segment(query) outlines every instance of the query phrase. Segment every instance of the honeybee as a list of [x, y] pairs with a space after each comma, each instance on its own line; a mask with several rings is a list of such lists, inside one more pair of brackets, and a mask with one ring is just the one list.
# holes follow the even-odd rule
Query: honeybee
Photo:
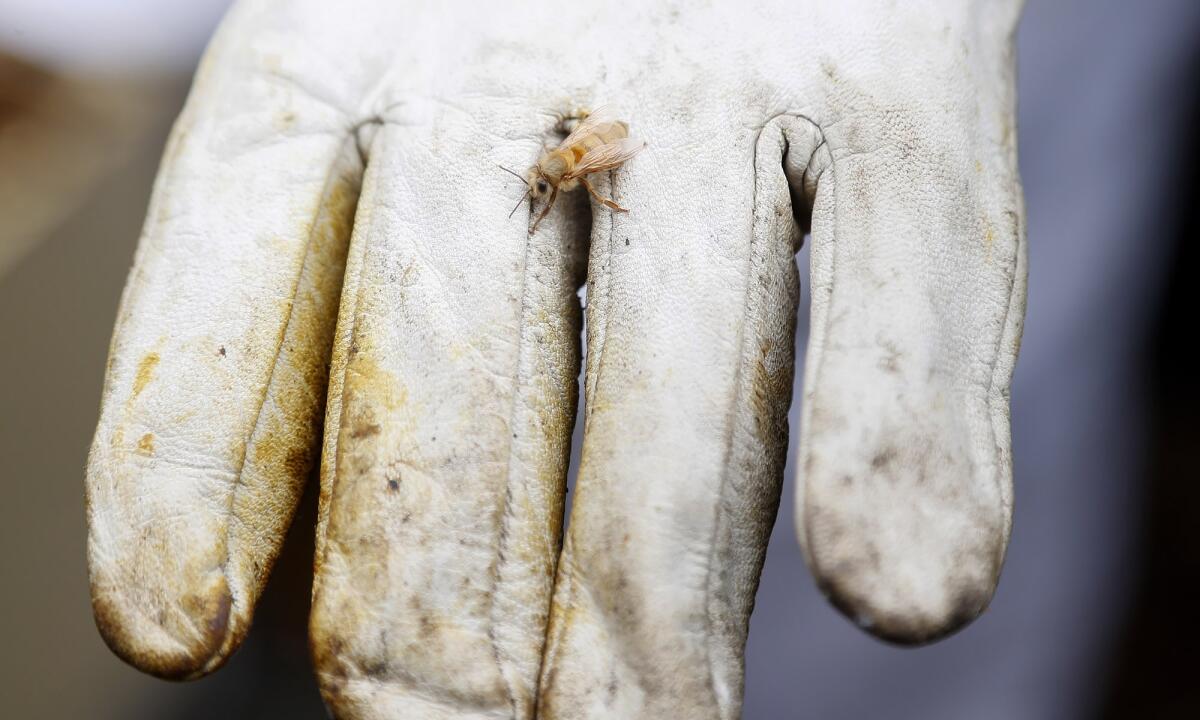
[[510, 213], [509, 218], [528, 196], [533, 202], [549, 193], [549, 198], [530, 230], [531, 235], [553, 206], [559, 192], [570, 192], [582, 185], [598, 202], [617, 212], [628, 211], [612, 200], [599, 195], [586, 178], [587, 175], [616, 168], [645, 148], [644, 141], [629, 137], [629, 128], [625, 122], [615, 119], [605, 107], [582, 116], [577, 125], [557, 147], [542, 154], [535, 164], [522, 176], [507, 168], [501, 168], [522, 180], [528, 189]]

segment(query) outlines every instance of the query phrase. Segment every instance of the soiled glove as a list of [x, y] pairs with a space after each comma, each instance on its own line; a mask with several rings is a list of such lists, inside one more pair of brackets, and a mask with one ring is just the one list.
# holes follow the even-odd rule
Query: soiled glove
[[[816, 580], [840, 609], [873, 634], [902, 644], [928, 641], [958, 628], [985, 609], [998, 578], [1011, 522], [1008, 391], [1024, 309], [1023, 211], [1015, 158], [1013, 41], [1019, 2], [662, 2], [629, 4], [243, 1], [230, 13], [209, 49], [168, 147], [117, 324], [87, 483], [92, 592], [100, 632], [122, 658], [162, 677], [196, 677], [219, 667], [240, 643], [309, 471], [320, 458], [321, 493], [310, 641], [325, 698], [339, 718], [730, 718], [739, 715], [746, 627], [781, 488], [799, 284], [793, 254], [811, 225], [813, 314], [801, 431], [799, 536]], [[629, 210], [616, 214], [574, 192], [530, 235], [530, 207], [507, 216], [525, 188], [496, 165], [525, 170], [574, 110], [609, 103], [649, 146], [620, 169], [592, 176], [598, 191]], [[587, 279], [586, 426], [577, 493], [565, 542], [562, 513], [580, 359], [578, 286]]]

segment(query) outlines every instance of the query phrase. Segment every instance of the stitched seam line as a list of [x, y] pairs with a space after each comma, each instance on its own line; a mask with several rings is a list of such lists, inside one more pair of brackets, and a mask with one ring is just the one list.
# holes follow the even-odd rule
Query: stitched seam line
[[[718, 483], [706, 570], [705, 593], [706, 656], [709, 667], [709, 688], [713, 696], [713, 706], [720, 709], [720, 702], [716, 692], [717, 671], [712, 645], [714, 630], [712, 623], [712, 607], [714, 602], [713, 577], [720, 520], [723, 513], [723, 501], [730, 478], [734, 438], [737, 433], [737, 410], [744, 405], [743, 372], [747, 356], [747, 322], [750, 316], [751, 275], [754, 267], [754, 250], [766, 240], [761, 237], [760, 204], [759, 145], [766, 129], [782, 117], [792, 116], [808, 122], [816, 131], [821, 140], [817, 147], [824, 144], [824, 138], [818, 126], [810, 119], [804, 116], [787, 113], [779, 113], [765, 120], [755, 137], [753, 161], [754, 187], [752, 197], [752, 229], [744, 276], [745, 298], [743, 302], [744, 310], [739, 323], [739, 351], [734, 380], [734, 390], [729, 413], [730, 422], [725, 444], [721, 475]], [[778, 130], [786, 143], [786, 131], [781, 126]], [[817, 150], [815, 147], [809, 158], [809, 163]]]
[[[585, 312], [593, 307], [593, 302], [603, 302], [603, 307], [596, 310], [598, 314], [602, 308], [604, 322], [595, 351], [595, 364], [596, 370], [591, 392], [587, 393], [586, 362], [582, 370], [585, 374], [583, 401], [585, 405], [584, 424], [586, 439], [587, 418], [590, 413], [588, 401], [598, 392], [608, 324], [611, 310], [609, 301], [612, 278], [612, 253], [614, 230], [613, 213], [608, 214], [608, 237], [606, 263], [604, 271], [605, 289], [603, 299], [588, 297], [588, 307]], [[541, 685], [541, 677], [548, 672], [553, 672], [567, 628], [565, 619], [559, 621], [552, 638], [548, 632], [543, 651], [542, 664], [539, 674], [539, 687], [536, 695], [535, 714], [540, 711], [545, 690]], [[578, 585], [569, 567], [574, 565], [566, 551], [569, 540], [569, 531], [560, 552], [559, 571], [556, 575], [555, 590], [560, 582], [567, 583], [563, 603], [555, 603], [552, 596], [550, 621], [555, 617], [555, 607], [571, 609], [576, 601]], [[613, 171], [609, 171], [609, 188], [611, 200], [617, 200], [616, 185]], [[589, 260], [588, 275], [593, 270]], [[593, 227], [595, 217], [593, 212]]]
[[706, 631], [705, 653], [709, 671], [708, 683], [713, 705], [720, 712], [721, 705], [716, 690], [717, 669], [712, 646], [714, 631], [712, 623], [712, 607], [714, 603], [713, 574], [721, 518], [724, 513], [723, 500], [729, 480], [733, 444], [737, 425], [736, 421], [737, 409], [742, 406], [743, 396], [742, 379], [746, 353], [746, 327], [750, 312], [748, 301], [750, 293], [750, 278], [754, 263], [754, 251], [760, 243], [759, 236], [760, 225], [758, 216], [759, 200], [758, 149], [765, 128], [776, 119], [771, 117], [758, 132], [755, 137], [752, 164], [754, 179], [751, 208], [752, 222], [750, 243], [743, 276], [745, 295], [743, 299], [743, 312], [739, 320], [738, 331], [738, 361], [735, 369], [733, 394], [729, 408], [729, 430], [726, 436], [722, 469], [717, 488], [705, 575], [705, 588], [704, 619]]
[[[825, 306], [823, 322], [819, 329], [822, 344], [818, 352], [813, 352], [813, 329], [811, 325], [806, 352], [806, 375], [811, 371], [812, 387], [819, 387], [824, 358], [824, 342], [827, 337], [832, 315], [829, 305], [832, 301], [832, 292]], [[819, 126], [814, 124], [822, 139], [822, 144], [829, 158], [814, 183], [815, 187], [813, 198], [814, 211], [821, 189], [820, 182], [826, 173], [830, 174], [830, 191], [835, 194], [838, 183], [836, 156]], [[837, 239], [843, 237], [841, 230], [841, 217], [842, 205], [834, 196], [832, 211], [832, 231], [829, 237], [834, 245], [829, 253], [828, 272], [832, 288], [833, 279], [837, 277]], [[822, 572], [815, 556], [809, 551], [811, 526], [798, 513], [797, 520], [804, 532], [803, 553], [814, 577], [820, 577]], [[809, 414], [812, 405], [808, 400], [806, 393], [802, 393], [801, 432], [799, 457], [802, 462], [809, 451], [805, 438], [810, 421]], [[807, 477], [797, 488], [802, 506], [807, 508]], [[810, 263], [810, 283], [813, 270]], [[805, 382], [804, 392], [810, 388]]]
[[[1005, 309], [1004, 318], [994, 351], [989, 376], [987, 391], [985, 396], [997, 459], [1002, 455], [1001, 449], [996, 439], [1000, 434], [995, 417], [994, 392], [1000, 367], [999, 358], [1004, 345], [1020, 335], [1020, 323], [1010, 321], [1013, 308], [1013, 302], [1019, 290], [1026, 282], [1018, 276], [1022, 269], [1021, 253], [1024, 249], [1023, 228], [1018, 227], [1014, 248], [1013, 276]], [[1006, 499], [1001, 492], [1001, 498], [1007, 512], [1012, 513], [1013, 501], [1011, 493]], [[996, 463], [996, 470], [1001, 471], [1000, 464]], [[1000, 478], [996, 477], [997, 486], [1001, 484]], [[1009, 453], [1011, 457], [1011, 439]], [[1015, 369], [1015, 357], [1013, 365]]]
[[[601, 379], [611, 313], [610, 301], [612, 289], [613, 244], [615, 225], [613, 215], [610, 211], [607, 219], [608, 234], [607, 251], [605, 259], [603, 294], [601, 298], [597, 298], [601, 303], [603, 322], [598, 334], [595, 365], [596, 369], [595, 377], [591, 384], [593, 397], [598, 391]], [[613, 171], [608, 171], [610, 199], [617, 200], [616, 181]], [[585, 421], [591, 412], [591, 408], [586, 402], [587, 398], [585, 394]], [[590, 306], [593, 299], [589, 296], [588, 301]], [[585, 376], [585, 391], [587, 385]]]
[[505, 553], [509, 526], [512, 519], [512, 488], [517, 473], [514, 461], [515, 450], [513, 441], [515, 433], [513, 424], [516, 417], [522, 384], [522, 364], [526, 342], [527, 316], [529, 312], [529, 260], [534, 247], [532, 239], [526, 239], [521, 278], [521, 305], [518, 320], [518, 344], [515, 363], [513, 396], [509, 412], [508, 465], [505, 480], [504, 496], [498, 532], [498, 556], [491, 573], [492, 579], [488, 613], [490, 620], [488, 636], [495, 662], [506, 691], [513, 717], [517, 717], [517, 704], [515, 692], [502, 664], [501, 652], [496, 635], [495, 597], [500, 584], [500, 576], [507, 561]]
[[[372, 226], [369, 224], [361, 229], [362, 235], [360, 242], [365, 243], [355, 282], [356, 287], [353, 305], [344, 316], [351, 325], [346, 352], [356, 344], [359, 328], [357, 317], [358, 308], [362, 306], [363, 280], [368, 266], [372, 248]], [[328, 505], [334, 505], [338, 476], [337, 470], [343, 447], [340, 437], [332, 459], [322, 458], [322, 462], [333, 462], [329, 477]], [[321, 545], [322, 550], [320, 562], [315, 565], [327, 569], [333, 531], [333, 516], [331, 508], [325, 527], [325, 535]], [[327, 427], [337, 427], [331, 431], [340, 434], [341, 418], [345, 411], [346, 397], [346, 379], [351, 363], [351, 358], [347, 357], [342, 369], [341, 398], [339, 415], [336, 426], [327, 422]], [[311, 607], [316, 608], [317, 599], [324, 587], [324, 579], [328, 573], [320, 573], [314, 577]], [[363, 169], [364, 178], [363, 189], [366, 190], [366, 165]], [[322, 668], [315, 667], [317, 674], [321, 676]], [[373, 213], [369, 217], [372, 224], [375, 217]], [[357, 140], [352, 137], [357, 149]], [[345, 660], [344, 655], [336, 660]], [[335, 340], [337, 331], [335, 327]]]
[[[252, 429], [243, 447], [241, 462], [234, 480], [226, 515], [230, 521], [235, 519], [234, 514], [239, 491], [244, 485], [243, 479], [251, 447], [259, 433], [264, 412], [286, 340], [296, 313], [296, 303], [301, 287], [301, 283], [309, 266], [315, 236], [318, 231], [318, 222], [334, 179], [338, 174], [338, 166], [346, 145], [354, 138], [348, 138], [343, 143], [330, 167], [321, 189], [319, 204], [306, 240], [303, 258], [295, 280], [287, 318], [279, 337]], [[225, 556], [220, 567], [231, 596], [231, 602], [236, 606], [240, 598], [235, 595], [236, 584], [231, 582], [229, 567], [232, 557], [231, 545], [236, 536], [233, 531], [233, 525], [231, 521], [225, 528]], [[205, 670], [219, 662], [233, 641], [230, 631], [236, 619], [236, 614], [230, 611], [222, 643], [205, 664]]]

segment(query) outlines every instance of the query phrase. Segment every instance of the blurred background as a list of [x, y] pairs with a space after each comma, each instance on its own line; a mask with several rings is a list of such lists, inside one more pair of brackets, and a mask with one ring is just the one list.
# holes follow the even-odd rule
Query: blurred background
[[[893, 648], [866, 637], [824, 603], [806, 572], [792, 530], [793, 468], [788, 467], [785, 495], [753, 617], [747, 659], [745, 718], [1099, 719], [1200, 717], [1200, 632], [1190, 613], [1200, 608], [1199, 485], [1193, 457], [1200, 449], [1200, 393], [1187, 338], [1197, 325], [1188, 303], [1188, 278], [1200, 273], [1200, 142], [1200, 4], [1192, 0], [1032, 0], [1019, 31], [1021, 164], [1027, 200], [1030, 256], [1029, 312], [1012, 396], [1017, 517], [1000, 590], [986, 615], [954, 638], [917, 650]], [[0, 697], [9, 718], [325, 718], [309, 665], [306, 640], [314, 497], [307, 497], [246, 643], [225, 669], [204, 680], [176, 685], [141, 675], [108, 653], [92, 623], [84, 556], [83, 467], [97, 413], [108, 340], [163, 143], [202, 48], [226, 4], [220, 0], [58, 0], [0, 0], [0, 505]], [[801, 353], [807, 336], [805, 299], [797, 344]]]

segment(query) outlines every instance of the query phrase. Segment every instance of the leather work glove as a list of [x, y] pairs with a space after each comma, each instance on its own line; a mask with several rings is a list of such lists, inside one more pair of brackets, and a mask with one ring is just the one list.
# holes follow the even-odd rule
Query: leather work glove
[[[1013, 37], [1019, 1], [828, 2], [476, 3], [246, 1], [236, 4], [211, 44], [168, 145], [114, 333], [101, 414], [87, 473], [90, 581], [98, 626], [111, 648], [134, 666], [163, 677], [194, 678], [220, 667], [241, 642], [309, 472], [319, 461], [321, 486], [310, 644], [326, 703], [341, 718], [732, 718], [740, 714], [747, 623], [778, 502], [786, 450], [798, 284], [794, 252], [812, 227], [812, 318], [803, 403], [798, 534], [816, 581], [835, 605], [869, 632], [896, 643], [922, 643], [954, 631], [984, 611], [998, 579], [1012, 520], [1009, 391], [1025, 303], [1024, 221], [1015, 150]], [[590, 176], [597, 191], [629, 210], [619, 214], [572, 191], [530, 235], [540, 202], [507, 216], [526, 188], [497, 165], [524, 172], [584, 108], [610, 105], [648, 147], [619, 168]], [[578, 286], [587, 281], [584, 443], [570, 526], [563, 539], [563, 507], [581, 354]]]

